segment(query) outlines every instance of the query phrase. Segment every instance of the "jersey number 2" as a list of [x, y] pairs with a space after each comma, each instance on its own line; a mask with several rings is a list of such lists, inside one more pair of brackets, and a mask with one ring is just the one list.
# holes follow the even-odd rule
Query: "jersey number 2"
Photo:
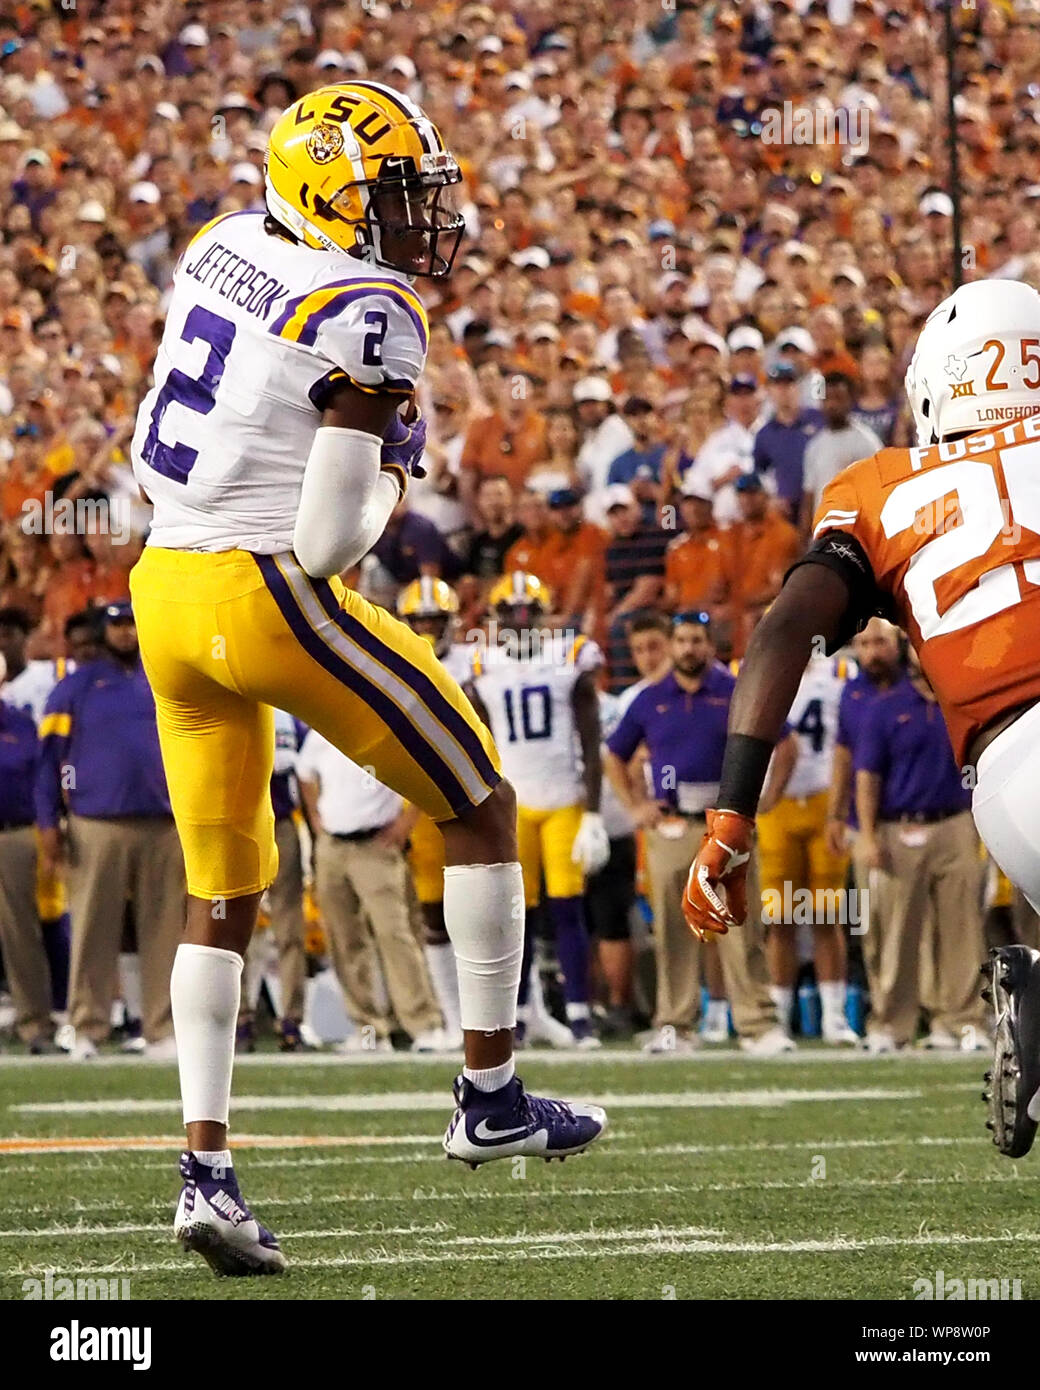
[[199, 378], [192, 378], [178, 368], [172, 368], [158, 394], [142, 451], [143, 459], [157, 472], [184, 485], [198, 457], [198, 451], [183, 443], [166, 444], [158, 437], [161, 421], [168, 406], [176, 402], [202, 415], [208, 414], [214, 408], [216, 391], [223, 374], [236, 331], [235, 323], [196, 305], [188, 314], [181, 335], [182, 342], [193, 343], [201, 338], [211, 348]]
[[[997, 565], [983, 573], [976, 584], [939, 616], [935, 582], [953, 573], [959, 567], [985, 557], [1001, 535], [1016, 525], [1040, 533], [1040, 441], [1031, 441], [999, 451], [1008, 498], [1003, 503], [993, 467], [980, 459], [961, 459], [902, 482], [890, 494], [881, 511], [880, 520], [886, 536], [892, 537], [914, 526], [918, 513], [955, 493], [962, 521], [921, 546], [913, 557], [904, 580], [904, 588], [923, 640], [952, 633], [1000, 613], [1021, 600], [1019, 583], [1013, 562]], [[1026, 560], [1022, 566], [1026, 581], [1040, 585], [1040, 560]]]

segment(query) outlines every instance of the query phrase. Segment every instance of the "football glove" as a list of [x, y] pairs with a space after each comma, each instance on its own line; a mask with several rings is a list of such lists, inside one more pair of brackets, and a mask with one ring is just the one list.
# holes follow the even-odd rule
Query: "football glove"
[[702, 943], [714, 935], [726, 934], [730, 926], [741, 925], [747, 916], [747, 874], [754, 837], [755, 823], [753, 819], [731, 811], [707, 810], [707, 830], [690, 871], [683, 900], [683, 912], [690, 930]]
[[422, 478], [426, 476], [426, 470], [421, 461], [426, 446], [427, 426], [425, 418], [416, 410], [415, 418], [406, 422], [395, 411], [383, 442], [381, 453], [381, 470], [393, 473], [397, 477], [402, 497], [405, 493], [410, 477]]
[[582, 867], [586, 875], [591, 875], [600, 871], [608, 862], [610, 855], [610, 842], [602, 817], [598, 812], [584, 811], [572, 848], [572, 861]]

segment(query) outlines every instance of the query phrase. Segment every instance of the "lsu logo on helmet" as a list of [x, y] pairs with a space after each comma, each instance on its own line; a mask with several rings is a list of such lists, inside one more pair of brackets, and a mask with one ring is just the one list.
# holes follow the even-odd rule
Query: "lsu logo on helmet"
[[320, 88], [297, 101], [284, 112], [271, 131], [266, 164], [266, 202], [271, 217], [307, 247], [349, 254], [408, 277], [425, 276], [440, 278], [449, 274], [464, 232], [464, 220], [451, 203], [451, 187], [462, 181], [458, 163], [445, 148], [438, 130], [417, 104], [390, 88], [374, 82], [354, 81]]

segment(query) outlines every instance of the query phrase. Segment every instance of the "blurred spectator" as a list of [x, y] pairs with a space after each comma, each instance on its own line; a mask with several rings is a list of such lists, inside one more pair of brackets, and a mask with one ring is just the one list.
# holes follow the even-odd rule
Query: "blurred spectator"
[[589, 377], [575, 383], [573, 397], [583, 438], [576, 459], [578, 474], [586, 492], [586, 512], [590, 520], [600, 523], [605, 521], [603, 502], [609, 471], [614, 460], [636, 442], [631, 427], [615, 410], [610, 383], [603, 377]]
[[549, 493], [548, 503], [551, 534], [541, 558], [542, 569], [539, 573], [555, 594], [557, 612], [563, 622], [586, 630], [595, 629], [603, 611], [605, 588], [605, 554], [607, 539], [605, 532], [594, 523], [582, 519], [582, 501], [580, 493], [569, 487]]
[[544, 417], [532, 408], [530, 378], [501, 366], [491, 415], [470, 425], [460, 462], [460, 488], [463, 501], [471, 506], [481, 479], [487, 476], [504, 474], [515, 489], [522, 488], [531, 468], [545, 454], [546, 426]]
[[798, 372], [792, 363], [780, 360], [768, 370], [768, 393], [774, 409], [755, 436], [753, 454], [755, 470], [767, 480], [767, 485], [774, 490], [788, 521], [797, 523], [804, 487], [804, 458], [808, 442], [825, 424], [819, 410], [805, 408], [800, 401]]
[[34, 788], [38, 757], [38, 742], [35, 722], [31, 715], [0, 699], [0, 948], [15, 1013], [15, 1030], [33, 1053], [45, 1050], [51, 1038], [51, 977], [36, 907], [37, 848], [34, 833]]
[[[700, 1013], [700, 944], [685, 925], [680, 905], [690, 863], [704, 831], [706, 808], [715, 804], [734, 677], [716, 662], [708, 626], [694, 615], [676, 616], [671, 639], [672, 673], [648, 687], [629, 705], [609, 741], [605, 769], [618, 796], [636, 823], [647, 831], [645, 842], [651, 889], [657, 969], [657, 1001], [650, 1052], [685, 1051], [696, 1045], [695, 1031]], [[759, 911], [752, 911], [742, 929], [719, 938], [720, 957], [738, 1034], [757, 1050], [782, 1050], [792, 1045], [778, 1027], [769, 991]], [[632, 778], [627, 765], [643, 743], [648, 751], [653, 790], [650, 795]], [[757, 870], [749, 878], [748, 903], [758, 903]]]
[[903, 408], [901, 394], [894, 389], [891, 353], [884, 341], [866, 344], [861, 355], [859, 384], [850, 418], [873, 432], [886, 448], [896, 443], [896, 426]]
[[554, 531], [550, 524], [548, 504], [544, 493], [529, 486], [520, 493], [517, 509], [518, 519], [522, 529], [520, 537], [510, 546], [503, 559], [503, 572], [522, 570], [541, 577], [543, 573], [543, 562], [554, 539]]
[[872, 1051], [884, 1052], [913, 1042], [918, 1027], [921, 935], [927, 919], [934, 923], [936, 1005], [924, 1045], [943, 1050], [980, 1048], [985, 1034], [984, 1010], [978, 992], [978, 964], [985, 950], [981, 908], [983, 861], [970, 809], [971, 798], [953, 755], [946, 726], [913, 649], [908, 652], [908, 678], [869, 704], [855, 750], [856, 801], [865, 861], [870, 870], [871, 928], [879, 932], [877, 976], [867, 1039]]
[[835, 372], [825, 378], [826, 393], [822, 403], [825, 425], [810, 441], [805, 450], [803, 492], [799, 523], [800, 532], [807, 537], [811, 531], [813, 519], [824, 489], [831, 480], [847, 466], [878, 451], [882, 446], [879, 437], [865, 425], [851, 418], [852, 382], [847, 373]]
[[727, 422], [706, 439], [688, 473], [698, 488], [710, 492], [714, 500], [715, 519], [721, 526], [738, 519], [739, 510], [733, 485], [738, 478], [752, 470], [754, 441], [759, 424], [760, 397], [757, 380], [749, 376], [733, 377], [729, 383], [726, 410]]
[[398, 1022], [421, 1048], [442, 1024], [421, 950], [411, 925], [407, 898], [404, 848], [417, 813], [366, 771], [346, 757], [313, 729], [308, 734], [295, 764], [302, 796], [317, 837], [315, 849], [315, 890], [328, 938], [333, 964], [345, 996], [348, 1012], [359, 1030], [348, 1042], [351, 1050], [390, 1051], [391, 1020], [378, 995], [373, 976], [370, 934], [377, 950], [391, 1006]]
[[609, 689], [616, 694], [634, 679], [635, 672], [630, 663], [627, 640], [627, 621], [635, 612], [656, 607], [662, 595], [668, 534], [658, 527], [645, 525], [640, 508], [631, 490], [623, 484], [614, 484], [605, 491], [605, 506], [611, 537], [606, 549], [605, 560], [608, 639]]
[[173, 1042], [169, 984], [175, 950], [182, 930], [185, 892], [183, 863], [160, 757], [153, 696], [140, 662], [135, 624], [128, 602], [104, 609], [104, 654], [60, 681], [48, 700], [41, 728], [41, 753], [35, 792], [36, 812], [45, 866], [52, 872], [60, 863], [68, 863], [72, 934], [69, 994], [70, 1020], [76, 1032], [75, 1057], [85, 1061], [108, 1035], [126, 903], [134, 909], [141, 970], [144, 1038], [152, 1055], [168, 1056]]
[[683, 532], [668, 544], [665, 559], [665, 581], [664, 606], [669, 610], [706, 610], [716, 617], [726, 617], [723, 608], [729, 598], [734, 568], [730, 556], [730, 534], [715, 525], [712, 496], [705, 485], [699, 484], [695, 475], [687, 474], [683, 481], [679, 503]]
[[786, 573], [801, 551], [798, 534], [794, 526], [771, 507], [759, 473], [751, 472], [741, 476], [735, 484], [741, 518], [729, 528], [727, 535], [731, 588], [735, 605], [733, 641], [736, 654], [741, 656], [750, 632], [779, 591]]

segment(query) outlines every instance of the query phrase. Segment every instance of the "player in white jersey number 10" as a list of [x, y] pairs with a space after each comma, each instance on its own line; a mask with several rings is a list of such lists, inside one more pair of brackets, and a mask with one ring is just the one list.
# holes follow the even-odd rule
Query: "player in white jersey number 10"
[[[469, 688], [474, 703], [494, 734], [505, 772], [517, 792], [520, 859], [527, 910], [538, 907], [544, 877], [547, 904], [564, 981], [568, 1034], [538, 1008], [537, 981], [529, 981], [530, 939], [525, 956], [518, 1027], [530, 1042], [540, 1035], [548, 1042], [590, 1048], [600, 1045], [591, 1027], [589, 1004], [589, 945], [583, 899], [585, 877], [602, 869], [609, 857], [609, 840], [600, 814], [601, 770], [600, 732], [596, 674], [603, 660], [597, 645], [579, 633], [554, 631], [549, 625], [553, 597], [536, 576], [519, 571], [505, 576], [489, 593], [496, 641], [474, 655]], [[527, 990], [535, 985], [530, 1003]]]
[[276, 1239], [253, 1218], [241, 1195], [226, 1144], [241, 966], [262, 894], [278, 868], [269, 793], [275, 707], [302, 720], [437, 822], [445, 845], [444, 920], [456, 954], [465, 1058], [444, 1150], [473, 1165], [512, 1155], [565, 1156], [585, 1149], [605, 1127], [601, 1109], [532, 1098], [515, 1075], [512, 1052], [523, 929], [523, 890], [517, 857], [515, 800], [487, 731], [428, 643], [391, 615], [346, 590], [337, 577], [369, 551], [421, 464], [426, 430], [413, 401], [428, 345], [428, 319], [413, 282], [449, 274], [465, 227], [449, 202], [461, 171], [422, 109], [389, 87], [357, 80], [312, 91], [286, 110], [271, 130], [266, 165], [266, 212], [238, 212], [214, 219], [188, 246], [176, 270], [153, 386], [141, 406], [132, 446], [135, 475], [155, 510], [147, 547], [130, 580], [143, 660], [153, 690], [164, 765], [186, 866], [189, 920], [170, 983], [187, 1137], [175, 1233], [222, 1274], [273, 1273], [286, 1265]]

